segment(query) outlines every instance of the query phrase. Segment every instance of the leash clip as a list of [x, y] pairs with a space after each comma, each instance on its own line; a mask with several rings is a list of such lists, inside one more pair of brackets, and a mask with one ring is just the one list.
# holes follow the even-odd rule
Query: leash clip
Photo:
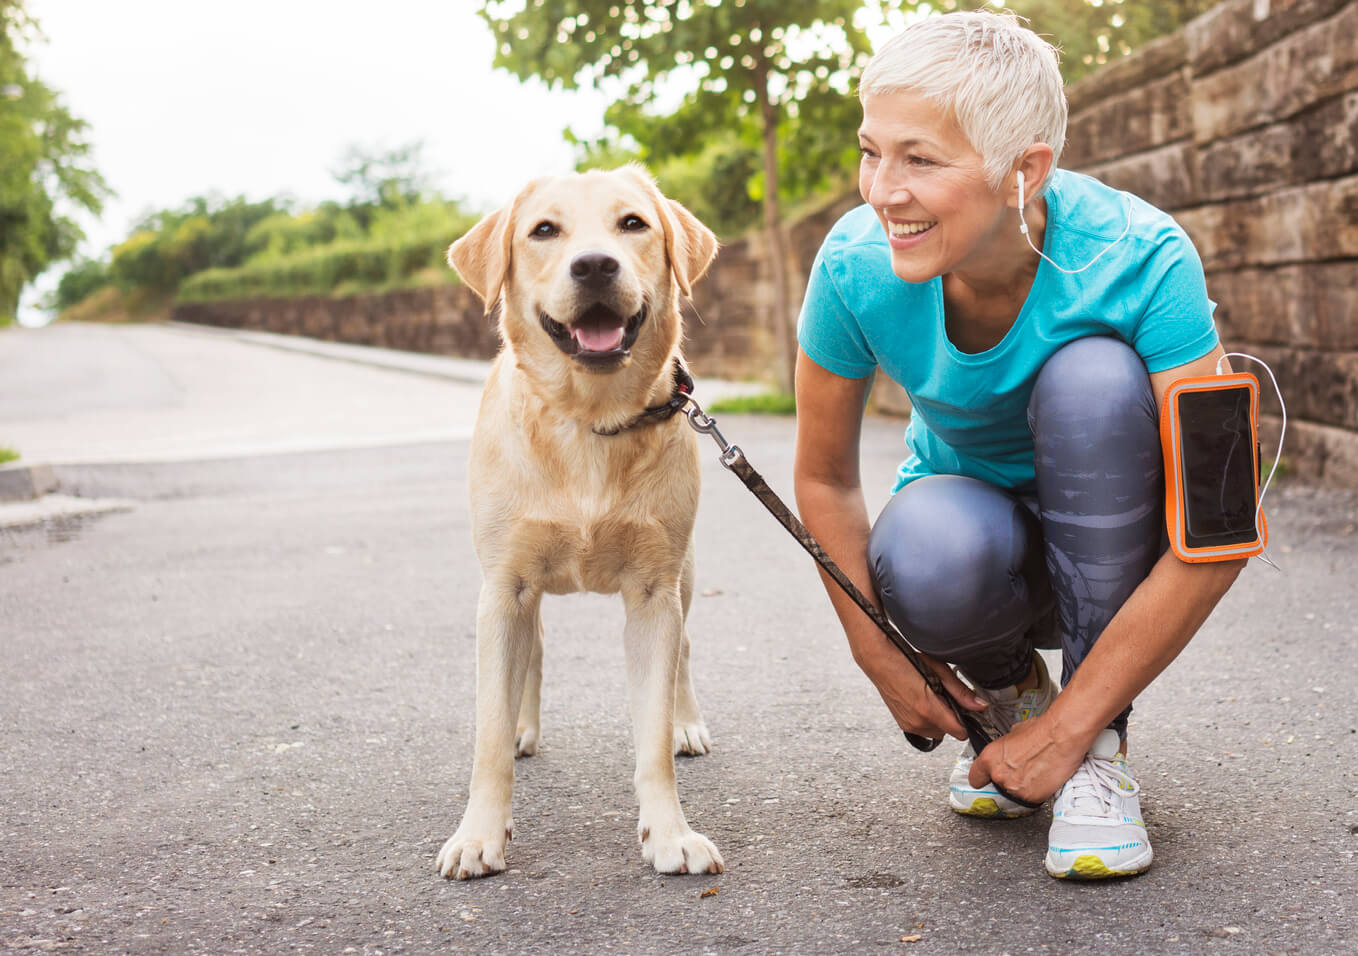
[[684, 395], [690, 407], [686, 413], [689, 423], [694, 430], [701, 434], [710, 435], [717, 444], [721, 452], [719, 460], [727, 469], [732, 469], [736, 461], [743, 457], [743, 453], [739, 447], [728, 443], [717, 426], [715, 419], [707, 415], [691, 395]]

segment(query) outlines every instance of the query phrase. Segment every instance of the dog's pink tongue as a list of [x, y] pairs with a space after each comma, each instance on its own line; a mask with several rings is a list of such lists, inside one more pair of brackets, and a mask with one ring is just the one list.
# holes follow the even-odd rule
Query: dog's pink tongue
[[575, 326], [571, 331], [577, 342], [582, 350], [599, 352], [609, 351], [620, 347], [624, 333], [623, 327], [593, 326]]

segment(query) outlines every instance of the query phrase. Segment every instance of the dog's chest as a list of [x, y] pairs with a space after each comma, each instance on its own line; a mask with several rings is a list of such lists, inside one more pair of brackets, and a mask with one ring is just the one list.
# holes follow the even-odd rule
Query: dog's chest
[[687, 535], [683, 529], [666, 525], [663, 521], [624, 513], [587, 519], [582, 515], [564, 518], [561, 514], [524, 517], [514, 523], [507, 536], [504, 566], [535, 590], [558, 594], [585, 591], [609, 593], [619, 590], [627, 579], [651, 581], [677, 578], [687, 548]]

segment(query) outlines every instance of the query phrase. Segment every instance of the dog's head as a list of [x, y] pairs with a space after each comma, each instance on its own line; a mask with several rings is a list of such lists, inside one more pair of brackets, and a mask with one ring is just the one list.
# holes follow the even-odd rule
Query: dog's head
[[502, 332], [519, 355], [532, 354], [546, 343], [580, 369], [592, 372], [616, 372], [643, 354], [661, 365], [677, 343], [680, 333], [676, 293], [685, 296], [710, 263], [717, 247], [714, 235], [680, 204], [663, 197], [648, 174], [633, 165], [608, 172], [597, 171], [532, 182], [508, 205], [489, 215], [449, 248], [449, 262], [491, 310], [503, 299]]

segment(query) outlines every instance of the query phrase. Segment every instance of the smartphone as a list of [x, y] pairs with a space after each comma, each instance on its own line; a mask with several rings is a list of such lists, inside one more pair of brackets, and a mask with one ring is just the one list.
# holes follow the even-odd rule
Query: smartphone
[[1166, 522], [1172, 548], [1181, 559], [1193, 563], [1230, 560], [1259, 554], [1266, 544], [1267, 524], [1258, 506], [1261, 474], [1261, 458], [1257, 431], [1259, 386], [1253, 374], [1241, 373], [1182, 379], [1171, 384], [1162, 406], [1161, 430], [1166, 469]]

